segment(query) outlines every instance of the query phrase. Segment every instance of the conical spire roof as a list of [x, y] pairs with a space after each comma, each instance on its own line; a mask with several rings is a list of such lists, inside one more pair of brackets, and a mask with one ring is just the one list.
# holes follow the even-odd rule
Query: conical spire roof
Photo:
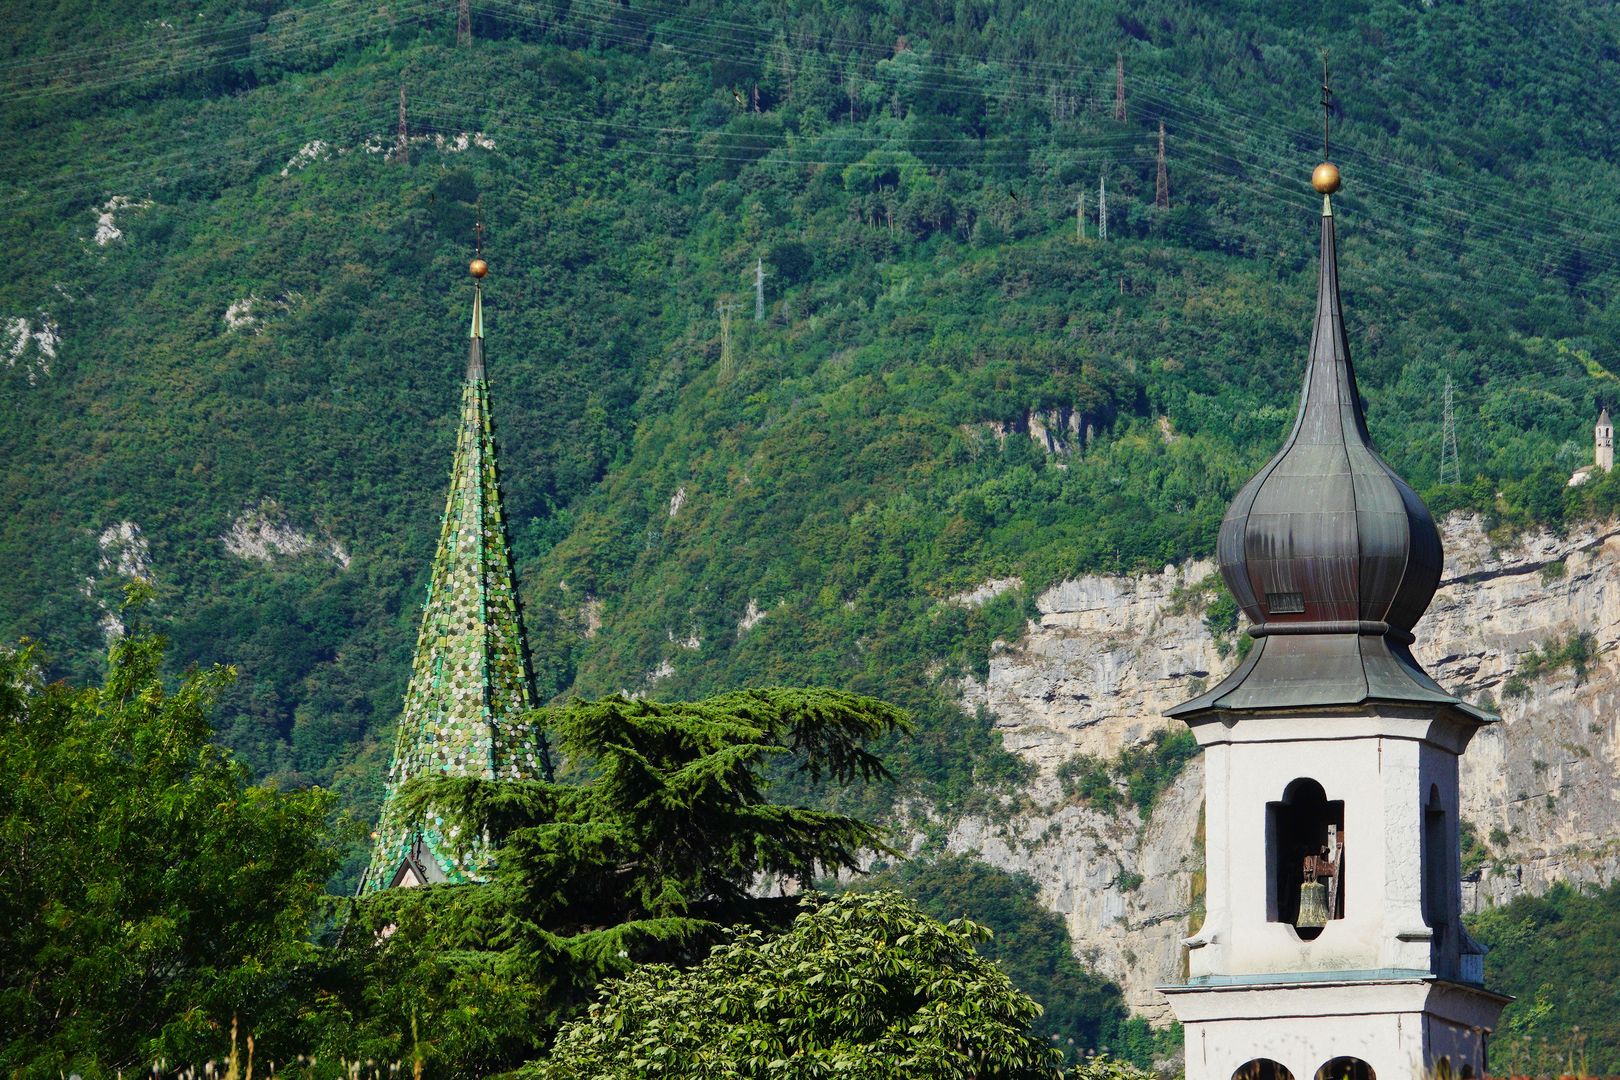
[[[1243, 665], [1211, 692], [1170, 711], [1183, 717], [1213, 709], [1351, 705], [1370, 700], [1462, 704], [1432, 681], [1410, 654], [1411, 630], [1426, 609], [1439, 582], [1444, 557], [1437, 527], [1420, 498], [1372, 448], [1349, 351], [1338, 287], [1335, 223], [1330, 195], [1324, 193], [1316, 315], [1297, 419], [1282, 449], [1239, 491], [1222, 524], [1217, 553], [1224, 580], [1251, 623], [1256, 643]], [[1327, 182], [1337, 188], [1336, 169]]]
[[467, 368], [449, 490], [376, 839], [365, 885], [369, 889], [388, 888], [409, 865], [418, 878], [457, 881], [475, 880], [482, 855], [477, 845], [441, 832], [440, 821], [408, 822], [397, 802], [398, 787], [413, 777], [433, 774], [508, 779], [540, 778], [550, 773], [544, 737], [525, 718], [536, 703], [503, 512], [485, 372], [481, 284], [475, 286]]

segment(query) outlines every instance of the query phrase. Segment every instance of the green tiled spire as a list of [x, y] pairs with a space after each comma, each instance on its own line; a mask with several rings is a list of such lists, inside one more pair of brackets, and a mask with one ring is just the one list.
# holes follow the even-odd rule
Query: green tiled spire
[[436, 817], [423, 822], [406, 821], [398, 805], [397, 788], [411, 777], [434, 774], [506, 779], [544, 778], [550, 771], [544, 736], [523, 718], [534, 705], [532, 681], [502, 508], [484, 365], [481, 284], [475, 285], [468, 365], [450, 488], [373, 851], [363, 888], [369, 891], [392, 886], [407, 865], [418, 880], [479, 881], [479, 868], [490, 854], [475, 838], [458, 838]]

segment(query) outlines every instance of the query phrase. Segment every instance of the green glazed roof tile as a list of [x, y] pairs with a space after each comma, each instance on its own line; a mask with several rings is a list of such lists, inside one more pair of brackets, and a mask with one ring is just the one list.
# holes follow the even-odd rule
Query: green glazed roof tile
[[475, 291], [473, 332], [448, 495], [413, 662], [365, 888], [371, 890], [386, 887], [420, 831], [427, 854], [451, 882], [479, 881], [478, 868], [489, 857], [482, 844], [458, 839], [443, 828], [406, 821], [395, 797], [399, 787], [412, 777], [429, 773], [519, 779], [544, 777], [549, 762], [542, 735], [523, 716], [535, 703], [508, 538], [505, 533], [483, 354], [481, 294]]

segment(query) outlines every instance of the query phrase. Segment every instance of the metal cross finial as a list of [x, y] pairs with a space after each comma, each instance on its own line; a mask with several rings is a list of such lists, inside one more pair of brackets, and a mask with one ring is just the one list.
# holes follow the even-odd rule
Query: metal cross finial
[[1324, 49], [1322, 53], [1323, 74], [1322, 79], [1322, 94], [1321, 103], [1323, 110], [1323, 161], [1330, 160], [1329, 147], [1329, 120], [1331, 111], [1332, 93], [1329, 83], [1328, 58], [1328, 51]]
[[475, 257], [481, 257], [481, 242], [485, 229], [480, 216], [476, 221], [474, 229], [475, 239]]

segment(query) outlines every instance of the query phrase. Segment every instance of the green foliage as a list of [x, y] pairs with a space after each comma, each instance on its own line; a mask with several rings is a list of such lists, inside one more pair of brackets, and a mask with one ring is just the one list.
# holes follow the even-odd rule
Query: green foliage
[[1108, 763], [1097, 755], [1081, 753], [1060, 763], [1057, 774], [1064, 797], [1076, 798], [1103, 813], [1111, 812], [1120, 803], [1120, 794]]
[[1197, 743], [1191, 732], [1179, 727], [1156, 730], [1142, 743], [1123, 748], [1112, 761], [1105, 761], [1095, 755], [1080, 754], [1061, 763], [1057, 774], [1065, 797], [1077, 798], [1103, 812], [1110, 812], [1124, 800], [1134, 807], [1145, 823], [1158, 798], [1198, 753]]
[[[1286, 7], [1145, 0], [1127, 12], [976, 0], [965, 7], [697, 4], [535, 11], [501, 0], [478, 5], [475, 49], [455, 49], [448, 20], [397, 6], [198, 3], [54, 6], [17, 22], [7, 55], [4, 249], [37, 254], [0, 268], [0, 317], [61, 330], [54, 359], [29, 342], [0, 372], [0, 450], [10, 468], [0, 538], [0, 637], [51, 641], [45, 679], [96, 672], [120, 561], [98, 538], [124, 520], [145, 530], [173, 672], [230, 661], [243, 676], [220, 694], [219, 738], [258, 774], [293, 787], [320, 782], [364, 815], [380, 797], [450, 456], [466, 301], [459, 288], [475, 206], [493, 226], [488, 311], [494, 407], [537, 673], [546, 695], [657, 691], [696, 699], [742, 684], [833, 684], [904, 705], [917, 726], [874, 745], [908, 793], [946, 813], [986, 806], [1025, 775], [983, 715], [964, 716], [958, 679], [983, 673], [992, 641], [1015, 639], [1043, 586], [1075, 573], [1140, 571], [1211, 552], [1222, 510], [1289, 425], [1314, 288], [1306, 157], [1267, 148], [1310, 119], [1299, 88], [1323, 47], [1337, 57], [1347, 189], [1339, 199], [1346, 315], [1375, 437], [1436, 510], [1482, 512], [1497, 531], [1555, 527], [1620, 511], [1620, 473], [1564, 487], [1589, 454], [1591, 417], [1616, 380], [1599, 359], [1620, 328], [1610, 217], [1620, 128], [1588, 124], [1588, 89], [1620, 79], [1616, 22], [1600, 9], [1566, 4], [1528, 21], [1520, 4], [1342, 6], [1315, 20]], [[1079, 768], [1084, 797], [1147, 808], [1174, 765], [1158, 758]], [[313, 547], [246, 560], [221, 544], [245, 509], [269, 498]], [[739, 293], [759, 256], [770, 263], [768, 319], [733, 326], [733, 365], [720, 371], [714, 302]], [[469, 962], [445, 978], [470, 1032], [527, 983], [492, 964], [474, 983]], [[1117, 212], [1107, 245], [1072, 240], [1073, 195], [1105, 168]], [[784, 771], [778, 796], [876, 816], [897, 804], [886, 782], [827, 794]], [[1454, 376], [1466, 481], [1437, 485], [1438, 384]], [[1169, 120], [1174, 211], [1150, 208], [1152, 125]], [[402, 80], [419, 140], [398, 163], [364, 148], [387, 137]], [[1153, 102], [1119, 126], [1102, 109], [1123, 46], [1133, 91]], [[946, 599], [989, 578], [1018, 576], [1023, 590], [976, 609]], [[95, 243], [96, 216], [115, 194], [152, 203], [117, 213], [120, 241]], [[400, 911], [402, 942], [432, 936], [440, 913]], [[1528, 182], [1547, 200], [1533, 230], [1510, 210]], [[253, 331], [227, 328], [222, 313], [252, 296]], [[439, 149], [461, 132], [484, 131], [497, 148]], [[1061, 450], [1029, 437], [1041, 416]], [[1237, 621], [1217, 599], [1211, 630]]]
[[1469, 931], [1491, 949], [1486, 958], [1486, 985], [1518, 998], [1506, 1008], [1491, 1045], [1493, 1067], [1515, 1075], [1607, 1075], [1620, 1071], [1620, 985], [1613, 977], [1614, 942], [1620, 934], [1620, 883], [1590, 893], [1560, 883], [1542, 897], [1520, 896], [1506, 905], [1470, 916]]
[[0, 840], [6, 852], [0, 868], [0, 1070], [9, 1076], [53, 1078], [70, 1071], [91, 1077], [143, 1071], [156, 1059], [203, 1061], [217, 1053], [234, 1016], [240, 1016], [269, 1052], [301, 1039], [297, 1013], [318, 953], [307, 937], [337, 852], [326, 822], [332, 799], [320, 790], [283, 792], [249, 783], [245, 767], [210, 742], [208, 712], [233, 673], [218, 668], [190, 673], [170, 690], [159, 677], [164, 643], [138, 630], [114, 642], [103, 686], [81, 689], [42, 682], [42, 658], [32, 646], [0, 652]]
[[[1619, 323], [1601, 224], [1616, 196], [1593, 162], [1620, 158], [1616, 135], [1581, 116], [1584, 88], [1620, 78], [1613, 20], [1576, 6], [1527, 22], [1513, 5], [1348, 8], [1309, 26], [1283, 9], [1146, 0], [1125, 16], [979, 0], [969, 10], [796, 5], [764, 12], [728, 0], [546, 16], [502, 0], [478, 9], [475, 49], [455, 49], [449, 23], [404, 9], [199, 2], [176, 8], [59, 6], [20, 21], [9, 45], [18, 80], [0, 107], [14, 150], [0, 165], [12, 212], [0, 224], [5, 250], [52, 254], [0, 268], [0, 314], [62, 333], [47, 375], [36, 344], [0, 372], [0, 452], [12, 463], [0, 550], [19, 571], [0, 580], [0, 635], [51, 641], [51, 675], [89, 676], [101, 651], [97, 624], [114, 578], [96, 538], [122, 520], [145, 530], [175, 668], [226, 660], [243, 674], [221, 699], [220, 737], [262, 776], [326, 784], [366, 815], [379, 799], [448, 467], [467, 301], [460, 284], [476, 204], [491, 227], [488, 320], [492, 392], [536, 666], [546, 694], [644, 691], [667, 660], [657, 692], [695, 698], [743, 684], [834, 684], [898, 701], [917, 717], [917, 732], [882, 748], [898, 776], [934, 805], [961, 810], [1019, 779], [987, 719], [963, 716], [952, 679], [978, 670], [1009, 615], [940, 602], [991, 577], [1022, 576], [1027, 597], [1064, 575], [1149, 569], [1211, 551], [1222, 510], [1289, 425], [1314, 288], [1306, 159], [1251, 134], [1301, 129], [1300, 81], [1325, 47], [1343, 73], [1343, 278], [1350, 329], [1375, 436], [1438, 510], [1478, 509], [1503, 529], [1569, 522], [1620, 508], [1620, 475], [1563, 487], [1589, 453], [1591, 415], [1616, 382], [1599, 358]], [[220, 544], [244, 509], [269, 498], [315, 546], [247, 561]], [[715, 299], [740, 294], [758, 257], [767, 260], [768, 319], [734, 325], [732, 371], [719, 371]], [[1454, 376], [1467, 482], [1436, 486], [1437, 384]], [[1107, 245], [1073, 240], [1073, 196], [1106, 168], [1116, 214]], [[1151, 208], [1152, 156], [1097, 149], [1148, 143], [1161, 116], [1169, 123], [1173, 211]], [[1119, 126], [1104, 107], [1122, 41], [1131, 84], [1155, 102]], [[1557, 204], [1535, 231], [1497, 217], [1530, 176]], [[402, 78], [418, 140], [400, 163], [363, 148], [389, 139]], [[96, 214], [114, 194], [152, 203], [116, 213], [121, 240], [95, 243]], [[231, 331], [222, 313], [251, 295], [258, 324]], [[1051, 455], [1028, 436], [1041, 412], [1064, 447]], [[432, 141], [475, 130], [495, 143], [455, 152]], [[869, 814], [895, 801], [880, 784], [851, 797]], [[1388, 192], [1411, 194], [1407, 213], [1378, 211]], [[328, 535], [353, 557], [347, 568], [321, 554]], [[1235, 621], [1218, 600], [1211, 628]]]
[[1573, 672], [1577, 683], [1585, 677], [1596, 646], [1594, 634], [1582, 631], [1561, 642], [1547, 642], [1538, 648], [1533, 648], [1521, 658], [1513, 673], [1504, 684], [1503, 694], [1514, 699], [1528, 696], [1530, 683], [1567, 667]]
[[1156, 1035], [1142, 1019], [1129, 1017], [1118, 988], [1081, 967], [1061, 917], [1040, 905], [1035, 882], [1023, 875], [1011, 875], [974, 858], [958, 855], [902, 862], [869, 875], [852, 886], [855, 891], [897, 889], [909, 896], [929, 915], [942, 921], [969, 914], [993, 933], [977, 945], [979, 953], [1002, 967], [1018, 988], [1042, 1006], [1043, 1012], [1033, 1025], [1034, 1035], [1060, 1050], [1073, 1063], [1102, 1049], [1145, 1068], [1179, 1043], [1179, 1030]]
[[602, 1080], [665, 1076], [944, 1078], [967, 1074], [989, 1078], [1059, 1078], [1058, 1054], [1029, 1031], [1041, 1010], [995, 965], [974, 949], [990, 932], [965, 918], [939, 923], [897, 893], [883, 892], [808, 899], [790, 928], [774, 937], [750, 930], [719, 947], [704, 962], [685, 972], [659, 965], [644, 967], [609, 988], [586, 1016], [564, 1028], [549, 1059], [525, 1071], [526, 1077]]
[[[1490, 848], [1481, 840], [1475, 827], [1470, 821], [1460, 821], [1459, 826], [1459, 834], [1461, 854], [1461, 870], [1465, 875], [1484, 866], [1491, 856]], [[1499, 830], [1493, 830], [1492, 837], [1493, 843]]]
[[879, 701], [831, 690], [745, 690], [698, 702], [670, 703], [614, 698], [543, 709], [537, 717], [575, 773], [561, 782], [419, 777], [401, 789], [407, 816], [420, 820], [431, 814], [464, 836], [488, 836], [499, 852], [486, 884], [386, 891], [363, 899], [345, 941], [353, 962], [367, 972], [358, 995], [347, 1003], [357, 1034], [338, 1024], [335, 1045], [350, 1056], [398, 1058], [410, 1016], [420, 1015], [424, 1052], [439, 1070], [453, 1075], [486, 1075], [536, 1057], [562, 1022], [579, 1011], [605, 978], [625, 975], [643, 963], [696, 964], [731, 926], [778, 924], [791, 916], [791, 900], [760, 894], [760, 882], [809, 881], [814, 873], [853, 869], [866, 851], [886, 851], [881, 830], [856, 818], [768, 801], [765, 772], [774, 760], [787, 760], [813, 783], [879, 779], [887, 773], [865, 743], [908, 727], [904, 713]]

